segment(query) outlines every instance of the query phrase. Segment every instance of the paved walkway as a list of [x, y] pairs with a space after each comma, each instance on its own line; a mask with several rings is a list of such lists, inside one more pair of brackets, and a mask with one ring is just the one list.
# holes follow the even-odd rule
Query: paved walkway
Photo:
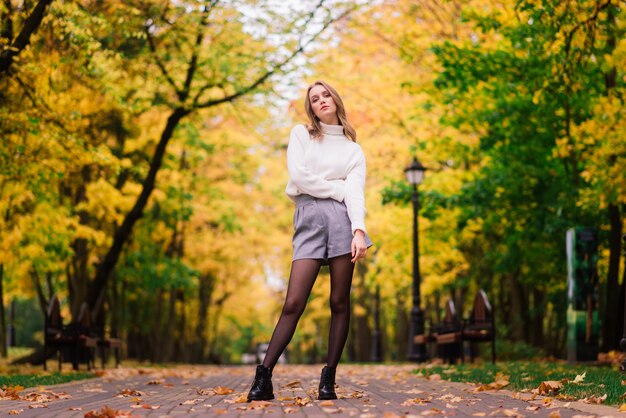
[[329, 417], [388, 418], [429, 416], [520, 417], [573, 417], [610, 416], [626, 418], [626, 413], [619, 413], [617, 408], [599, 405], [589, 405], [578, 402], [566, 403], [554, 400], [546, 403], [542, 397], [529, 401], [530, 394], [519, 394], [503, 391], [476, 392], [474, 385], [428, 380], [411, 374], [412, 365], [383, 366], [339, 365], [337, 379], [339, 399], [334, 401], [315, 401], [321, 366], [279, 365], [274, 372], [274, 391], [277, 399], [273, 401], [246, 403], [245, 398], [254, 374], [254, 366], [191, 366], [168, 369], [119, 369], [108, 371], [100, 378], [23, 391], [18, 395], [23, 399], [0, 400], [0, 417], [17, 414], [21, 417], [115, 417], [134, 416], [167, 417], [236, 417], [252, 415], [262, 415], [270, 417]]

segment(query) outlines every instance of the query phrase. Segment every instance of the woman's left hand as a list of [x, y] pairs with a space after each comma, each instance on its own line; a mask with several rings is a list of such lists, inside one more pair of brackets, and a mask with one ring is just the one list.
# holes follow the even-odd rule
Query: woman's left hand
[[353, 238], [351, 246], [352, 252], [352, 257], [351, 262], [355, 263], [358, 259], [366, 257], [367, 252], [367, 246], [365, 240], [365, 233], [361, 230], [356, 230]]

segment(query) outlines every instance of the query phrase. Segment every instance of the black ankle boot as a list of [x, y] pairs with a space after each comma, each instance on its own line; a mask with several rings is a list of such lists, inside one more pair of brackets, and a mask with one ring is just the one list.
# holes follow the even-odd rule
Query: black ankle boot
[[337, 399], [337, 396], [335, 392], [335, 376], [336, 368], [334, 367], [325, 366], [322, 371], [320, 380], [319, 389], [319, 394], [318, 399], [321, 400]]
[[251, 388], [248, 395], [247, 400], [249, 402], [255, 400], [269, 400], [274, 399], [273, 388], [271, 380], [272, 374], [270, 369], [262, 365], [258, 365], [256, 370], [256, 374]]

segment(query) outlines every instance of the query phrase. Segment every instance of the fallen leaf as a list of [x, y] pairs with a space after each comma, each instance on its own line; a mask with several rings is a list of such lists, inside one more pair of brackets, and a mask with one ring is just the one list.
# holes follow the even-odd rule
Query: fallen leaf
[[8, 413], [8, 415], [18, 415], [22, 413], [23, 411], [23, 409], [20, 409], [16, 410], [10, 410]]
[[600, 396], [592, 395], [591, 397], [583, 399], [582, 401], [585, 403], [592, 404], [602, 404], [607, 398], [607, 394], [602, 395], [604, 396]]
[[400, 406], [406, 406], [423, 405], [431, 402], [431, 398], [411, 398], [413, 399], [408, 399], [400, 404], [402, 405]]
[[86, 418], [130, 418], [132, 414], [123, 411], [115, 410], [107, 406], [103, 406], [100, 411], [93, 410], [88, 412], [83, 416]]
[[164, 383], [164, 380], [162, 379], [155, 379], [147, 382], [147, 385], [160, 385]]
[[388, 411], [384, 413], [383, 418], [400, 418], [400, 416], [393, 412], [390, 412]]
[[501, 372], [497, 372], [495, 378], [495, 380], [510, 380], [510, 375], [506, 375]]
[[144, 393], [136, 390], [130, 389], [124, 389], [117, 395], [119, 396], [126, 397], [133, 396], [137, 397], [144, 396]]
[[548, 414], [548, 418], [561, 418], [560, 411], [558, 410], [554, 410], [556, 411], [553, 411]]
[[524, 409], [531, 411], [536, 411], [540, 409], [540, 406], [536, 405], [531, 405], [533, 406], [528, 406]]
[[229, 404], [238, 403], [247, 403], [247, 395], [244, 393], [242, 393], [238, 395], [228, 399], [225, 399], [224, 402]]
[[199, 395], [204, 396], [211, 396], [215, 394], [215, 393], [213, 388], [200, 388], [202, 389], [197, 389], [196, 393]]
[[493, 382], [489, 384], [484, 385], [484, 384], [479, 386], [476, 390], [478, 392], [490, 390], [498, 390], [503, 388], [509, 385], [510, 382], [507, 380], [501, 379]]
[[584, 380], [586, 376], [586, 372], [582, 373], [584, 374], [578, 375], [577, 375], [573, 381], [573, 383], [578, 384], [582, 383]]
[[619, 409], [620, 412], [626, 412], [626, 403], [625, 403], [621, 405]]
[[543, 399], [543, 403], [544, 405], [548, 405], [552, 402], [552, 398], [548, 397], [547, 397]]
[[216, 395], [226, 395], [234, 392], [234, 389], [229, 388], [220, 386], [218, 386], [214, 388], [214, 391]]
[[572, 395], [562, 394], [564, 393], [560, 393], [556, 395], [556, 397], [557, 399], [565, 401], [570, 401], [578, 399], [574, 396]]
[[428, 379], [433, 381], [437, 381], [441, 380], [441, 378], [440, 374], [433, 374], [429, 376]]
[[73, 411], [80, 411], [84, 408], [80, 407], [69, 407], [68, 410]]
[[273, 403], [268, 401], [252, 401], [249, 406], [248, 409], [262, 409], [267, 407], [273, 405]]
[[478, 413], [473, 413], [472, 416], [480, 416], [482, 417], [486, 416], [486, 413], [482, 412], [476, 412]]
[[320, 406], [335, 406], [335, 403], [331, 400], [324, 400], [319, 403]]
[[299, 380], [295, 380], [295, 381], [290, 382], [284, 385], [283, 387], [290, 388], [298, 387], [299, 386], [301, 382]]
[[14, 385], [10, 386], [5, 389], [0, 389], [0, 399], [11, 399], [15, 400], [20, 399], [20, 397], [19, 392], [25, 389], [24, 388], [24, 387], [20, 385]]
[[540, 384], [540, 385], [536, 390], [539, 395], [547, 395], [556, 394], [563, 386], [562, 382], [556, 381], [545, 381]]
[[33, 404], [29, 405], [30, 410], [31, 409], [44, 408], [48, 408], [48, 406], [44, 404]]

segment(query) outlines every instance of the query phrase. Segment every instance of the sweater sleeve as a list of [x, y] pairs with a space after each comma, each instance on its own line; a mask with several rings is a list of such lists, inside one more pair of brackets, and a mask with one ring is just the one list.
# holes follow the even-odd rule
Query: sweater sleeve
[[364, 192], [366, 176], [366, 161], [363, 152], [360, 150], [357, 162], [347, 175], [346, 182], [346, 192], [345, 201], [348, 213], [351, 223], [352, 235], [358, 229], [366, 232], [364, 220], [365, 216], [365, 201]]
[[305, 127], [301, 125], [297, 125], [292, 129], [287, 150], [287, 161], [288, 171], [290, 179], [296, 186], [302, 192], [318, 198], [331, 198], [340, 202], [344, 200], [346, 193], [346, 183], [342, 180], [337, 180], [329, 181], [313, 173], [306, 167], [305, 160], [305, 141], [309, 141], [309, 134]]

